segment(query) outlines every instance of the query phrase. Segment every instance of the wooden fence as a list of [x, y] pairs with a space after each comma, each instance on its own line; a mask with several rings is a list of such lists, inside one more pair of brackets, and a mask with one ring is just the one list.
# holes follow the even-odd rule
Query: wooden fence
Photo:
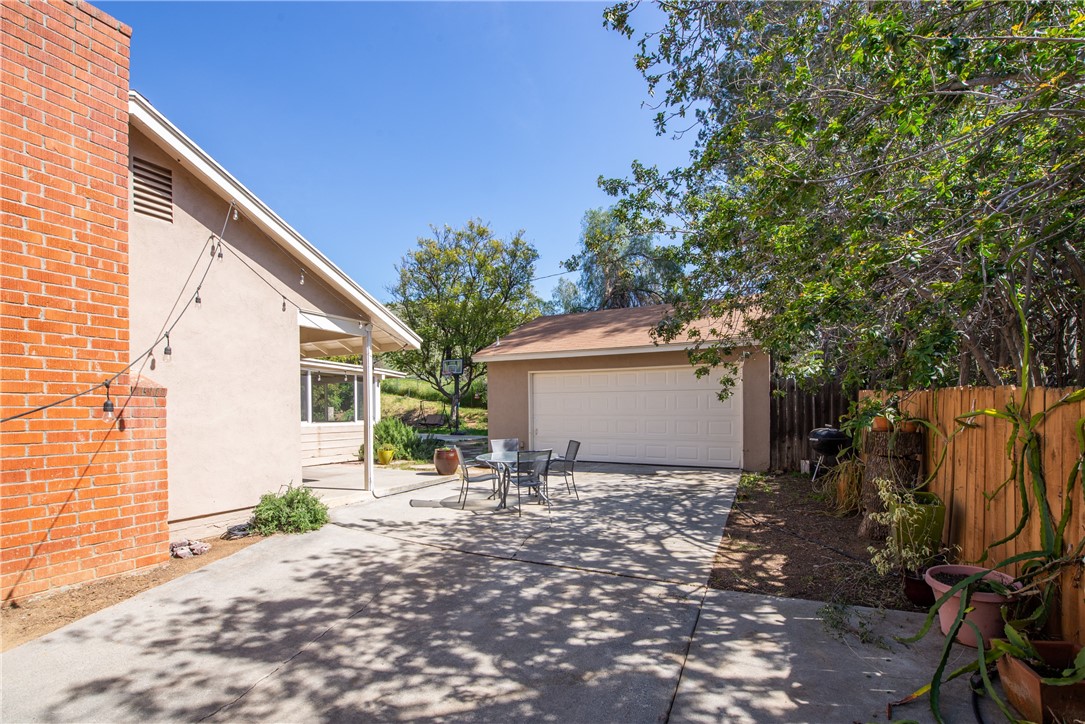
[[816, 457], [809, 447], [808, 434], [815, 428], [825, 426], [838, 426], [840, 417], [847, 412], [852, 399], [844, 395], [838, 383], [831, 383], [812, 393], [799, 389], [794, 379], [782, 379], [774, 376], [772, 380], [772, 394], [770, 398], [770, 466], [771, 470], [799, 471], [803, 460], [809, 460]]
[[[1011, 484], [988, 501], [984, 494], [993, 494], [1013, 472], [1006, 445], [1012, 429], [1006, 421], [982, 415], [970, 418], [977, 425], [953, 435], [961, 426], [957, 418], [979, 409], [1004, 410], [1010, 401], [1021, 399], [1021, 390], [1015, 387], [981, 388], [966, 387], [910, 393], [901, 404], [902, 411], [931, 421], [941, 434], [927, 434], [927, 473], [935, 475], [928, 488], [940, 496], [947, 506], [946, 542], [960, 547], [959, 561], [978, 561], [989, 543], [1002, 539], [1016, 528], [1021, 512], [1020, 494]], [[1077, 422], [1085, 416], [1085, 402], [1065, 405], [1047, 415], [1038, 427], [1049, 503], [1056, 521], [1061, 513], [1071, 470], [1083, 464], [1075, 430]], [[1084, 564], [1064, 569], [1059, 613], [1053, 624], [1061, 627], [1061, 636], [1085, 645], [1085, 587], [1082, 580]], [[992, 548], [985, 565], [995, 564], [1018, 553], [1040, 548], [1039, 517], [1034, 514], [1027, 528], [1014, 541]], [[1080, 476], [1073, 491], [1074, 509], [1065, 537], [1073, 544], [1085, 537], [1085, 497]], [[1040, 388], [1030, 391], [1025, 407], [1031, 415], [1049, 408], [1074, 388]], [[938, 460], [944, 448], [946, 456], [939, 468]], [[1014, 573], [1016, 567], [1010, 566], [1002, 570]]]

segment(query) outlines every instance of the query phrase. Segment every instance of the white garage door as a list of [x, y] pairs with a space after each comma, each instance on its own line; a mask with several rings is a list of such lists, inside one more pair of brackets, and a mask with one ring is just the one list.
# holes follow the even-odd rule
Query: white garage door
[[554, 448], [555, 454], [563, 453], [569, 439], [576, 439], [582, 443], [578, 459], [595, 461], [738, 468], [742, 465], [742, 388], [740, 379], [733, 393], [725, 402], [718, 401], [719, 383], [712, 374], [698, 380], [690, 366], [659, 368], [533, 373], [531, 379], [532, 446], [536, 449]]

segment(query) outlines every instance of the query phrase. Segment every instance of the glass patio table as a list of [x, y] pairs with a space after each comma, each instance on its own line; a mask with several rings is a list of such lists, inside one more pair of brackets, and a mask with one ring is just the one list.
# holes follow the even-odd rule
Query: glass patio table
[[510, 483], [511, 473], [516, 468], [518, 452], [514, 451], [497, 451], [478, 455], [475, 459], [497, 470], [499, 482], [500, 499], [497, 510], [506, 508], [507, 494]]

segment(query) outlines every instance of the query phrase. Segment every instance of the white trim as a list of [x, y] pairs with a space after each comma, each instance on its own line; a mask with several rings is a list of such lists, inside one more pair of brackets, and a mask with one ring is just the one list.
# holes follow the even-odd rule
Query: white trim
[[[300, 363], [302, 369], [309, 369], [340, 372], [360, 376], [364, 374], [364, 366], [318, 359], [302, 358]], [[406, 378], [408, 373], [390, 369], [374, 367], [374, 375], [383, 378]]]
[[332, 288], [345, 296], [392, 337], [413, 349], [420, 349], [421, 338], [389, 310], [381, 304], [347, 275], [176, 127], [136, 91], [129, 91], [129, 105], [130, 123], [162, 148], [224, 200], [232, 201], [240, 212], [299, 262], [307, 272], [315, 273]]
[[[472, 361], [490, 363], [497, 362], [587, 357], [615, 355], [642, 354], [689, 350], [696, 346], [692, 343], [669, 344], [592, 349], [565, 350], [546, 352], [535, 352], [500, 354], [476, 354], [472, 356]], [[737, 339], [729, 342], [735, 348], [751, 347], [759, 345], [756, 340]]]

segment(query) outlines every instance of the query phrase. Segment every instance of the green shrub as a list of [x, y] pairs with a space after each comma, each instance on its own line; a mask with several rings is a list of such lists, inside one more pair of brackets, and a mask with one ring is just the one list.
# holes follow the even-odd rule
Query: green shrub
[[387, 417], [380, 420], [373, 428], [374, 442], [378, 448], [382, 445], [390, 445], [394, 447], [398, 458], [411, 458], [410, 452], [416, 444], [419, 437], [417, 432], [403, 422], [399, 417]]
[[444, 445], [443, 441], [431, 436], [416, 436], [416, 440], [413, 443], [409, 451], [408, 457], [415, 461], [423, 462], [432, 460], [434, 452], [437, 448]]
[[261, 535], [270, 535], [277, 532], [292, 533], [300, 533], [318, 529], [329, 521], [328, 508], [308, 488], [288, 486], [286, 492], [281, 495], [270, 493], [263, 495], [253, 512], [251, 522], [252, 530]]

